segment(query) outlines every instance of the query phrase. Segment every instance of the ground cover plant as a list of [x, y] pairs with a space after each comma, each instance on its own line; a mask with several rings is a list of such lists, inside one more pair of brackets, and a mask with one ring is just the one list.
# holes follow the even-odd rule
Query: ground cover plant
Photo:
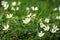
[[0, 0], [0, 40], [59, 40], [60, 38], [60, 0]]

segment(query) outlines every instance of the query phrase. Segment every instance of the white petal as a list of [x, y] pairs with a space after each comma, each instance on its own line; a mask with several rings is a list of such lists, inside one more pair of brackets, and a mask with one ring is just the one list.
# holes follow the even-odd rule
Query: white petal
[[25, 20], [23, 20], [23, 23], [28, 24], [30, 22], [31, 18], [25, 18]]
[[35, 17], [36, 15], [37, 14], [33, 14], [32, 17]]
[[56, 16], [56, 19], [60, 19], [60, 16]]
[[38, 7], [35, 7], [35, 10], [38, 10]]
[[44, 28], [45, 26], [41, 21], [40, 26], [40, 28]]
[[57, 8], [54, 8], [53, 11], [57, 11]]
[[26, 10], [29, 11], [29, 7], [26, 7]]
[[43, 33], [42, 31], [38, 33], [39, 38], [40, 37], [43, 37], [45, 33]]
[[14, 2], [16, 1], [12, 2], [12, 6], [16, 6], [16, 2]]
[[7, 14], [6, 18], [12, 18], [13, 14]]
[[19, 9], [19, 7], [16, 7], [17, 12]]
[[49, 18], [45, 18], [44, 22], [45, 21], [47, 23], [49, 23], [50, 19]]
[[8, 9], [9, 5], [7, 5], [3, 8], [6, 10]]
[[15, 11], [15, 8], [13, 7], [10, 8], [12, 9], [10, 10]]
[[44, 31], [49, 31], [50, 28], [48, 24], [46, 27], [45, 25], [44, 29], [43, 27]]
[[59, 7], [59, 12], [60, 10], [60, 5]]
[[31, 7], [33, 11], [35, 10], [34, 6]]
[[4, 27], [3, 30], [8, 30], [9, 26], [8, 24], [3, 26]]
[[54, 29], [49, 30], [52, 32], [50, 33], [56, 33], [56, 30]]
[[31, 13], [27, 15], [27, 17], [31, 17], [32, 13]]
[[20, 2], [19, 1], [17, 5], [20, 5], [22, 3]]

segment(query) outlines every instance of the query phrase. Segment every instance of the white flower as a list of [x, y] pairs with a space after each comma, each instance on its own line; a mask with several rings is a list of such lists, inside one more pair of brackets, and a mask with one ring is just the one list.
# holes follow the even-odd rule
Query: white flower
[[33, 6], [31, 7], [33, 11], [37, 11], [38, 9], [38, 7], [35, 7]]
[[42, 31], [38, 33], [39, 38], [40, 37], [43, 37], [45, 33], [43, 33]]
[[19, 9], [19, 7], [16, 7], [17, 12]]
[[60, 19], [60, 16], [56, 16], [56, 19]]
[[31, 13], [27, 15], [27, 17], [31, 17], [32, 13]]
[[13, 7], [10, 8], [12, 9], [10, 10], [15, 11], [15, 8]]
[[60, 12], [60, 5], [58, 8], [54, 8], [53, 11], [55, 11], [59, 10]]
[[11, 18], [13, 15], [14, 14], [7, 14], [6, 18]]
[[35, 10], [38, 10], [38, 7], [35, 7]]
[[48, 24], [46, 27], [45, 25], [44, 29], [43, 27], [44, 31], [49, 31], [50, 28]]
[[53, 11], [57, 11], [57, 8], [54, 8]]
[[9, 26], [8, 24], [3, 26], [3, 30], [8, 30]]
[[29, 17], [27, 17], [27, 19], [26, 17], [24, 21], [23, 19], [23, 23], [25, 24], [28, 24], [30, 22], [31, 18]]
[[6, 10], [7, 10], [9, 6], [9, 5], [10, 4], [6, 5], [7, 6], [3, 8]]
[[60, 10], [60, 5], [59, 7], [59, 12]]
[[12, 6], [16, 6], [16, 2], [14, 2], [16, 1], [12, 2]]
[[26, 16], [28, 17], [35, 17], [37, 15], [35, 14], [31, 15], [33, 14], [31, 13]]
[[22, 2], [18, 1], [17, 5], [20, 5], [21, 3]]
[[50, 19], [49, 18], [45, 18], [44, 22], [45, 21], [47, 23], [49, 23]]
[[45, 26], [41, 21], [40, 26], [40, 28], [44, 28]]
[[42, 18], [38, 20], [40, 21], [41, 22], [42, 22]]
[[26, 7], [26, 10], [29, 11], [29, 7]]
[[60, 29], [56, 27], [59, 27], [54, 25], [53, 25], [53, 27], [50, 31], [52, 32], [50, 33], [55, 33]]
[[32, 17], [35, 17], [36, 15], [37, 14], [33, 14]]
[[8, 2], [4, 1], [2, 1], [1, 4], [4, 8], [6, 10], [7, 10], [9, 6]]
[[56, 33], [56, 30], [52, 29], [51, 30], [50, 29], [51, 33]]
[[1, 1], [1, 5], [7, 4], [7, 2], [5, 1]]
[[3, 1], [1, 1], [1, 5], [4, 5], [8, 3], [9, 2]]

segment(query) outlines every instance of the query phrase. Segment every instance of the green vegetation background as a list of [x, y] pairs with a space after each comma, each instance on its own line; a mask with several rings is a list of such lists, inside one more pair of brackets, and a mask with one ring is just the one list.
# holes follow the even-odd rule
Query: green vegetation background
[[[20, 1], [21, 3], [20, 7], [19, 5], [20, 9], [21, 10], [17, 11], [14, 12], [10, 10], [10, 6], [8, 9], [9, 10], [4, 10], [2, 6], [0, 5], [0, 40], [59, 40], [60, 36], [60, 32], [54, 33], [56, 34], [51, 34], [50, 32], [46, 32], [45, 36], [41, 38], [40, 39], [37, 35], [37, 31], [38, 33], [41, 29], [39, 27], [39, 22], [38, 22], [40, 18], [44, 18], [43, 19], [47, 17], [49, 17], [51, 20], [50, 24], [58, 24], [60, 27], [60, 20], [57, 21], [55, 18], [54, 20], [55, 16], [60, 15], [60, 12], [58, 10], [54, 12], [53, 10], [56, 6], [57, 7], [57, 9], [60, 4], [60, 0], [5, 0], [8, 1], [9, 5], [10, 4], [12, 3], [10, 2], [17, 1], [15, 2]], [[35, 19], [31, 19], [33, 20], [28, 24], [26, 25], [22, 23], [22, 21], [28, 13], [27, 12], [25, 9], [27, 7], [31, 7], [32, 6], [38, 6], [39, 10], [35, 12], [35, 11], [30, 10], [30, 12], [35, 13], [37, 13], [37, 15]], [[6, 31], [3, 31], [2, 28], [3, 28], [2, 25], [5, 24], [8, 23], [10, 24], [10, 30]], [[8, 13], [13, 13], [14, 15], [15, 16], [11, 19], [6, 19], [5, 15]], [[2, 0], [0, 2], [1, 5], [1, 2]]]

